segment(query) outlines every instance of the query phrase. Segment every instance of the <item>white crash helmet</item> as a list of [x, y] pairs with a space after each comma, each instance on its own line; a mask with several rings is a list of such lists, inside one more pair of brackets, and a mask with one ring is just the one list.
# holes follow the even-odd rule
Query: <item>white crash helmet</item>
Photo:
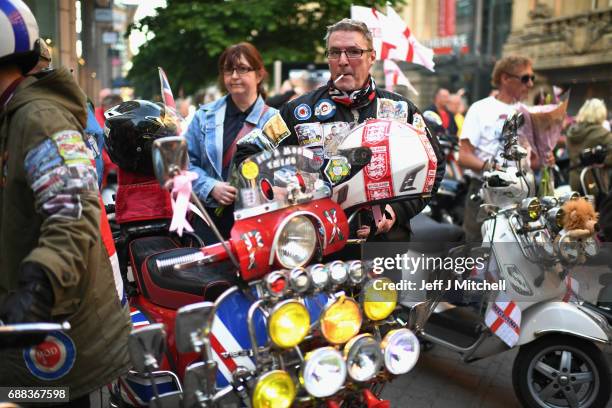
[[40, 50], [40, 46], [38, 41], [39, 33], [38, 25], [34, 16], [26, 4], [21, 0], [0, 0], [0, 39], [0, 66], [9, 63], [18, 65], [24, 73], [28, 72], [35, 66], [38, 61]]

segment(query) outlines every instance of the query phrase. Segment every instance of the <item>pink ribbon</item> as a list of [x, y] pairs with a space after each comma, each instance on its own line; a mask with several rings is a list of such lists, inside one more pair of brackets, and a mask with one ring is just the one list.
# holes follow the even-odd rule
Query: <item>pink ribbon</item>
[[173, 210], [173, 215], [169, 231], [177, 231], [178, 236], [182, 236], [183, 229], [193, 233], [193, 229], [186, 218], [188, 209], [190, 208], [190, 200], [192, 189], [192, 181], [197, 179], [198, 175], [196, 173], [188, 171], [183, 171], [175, 176], [174, 176], [172, 181], [171, 202]]

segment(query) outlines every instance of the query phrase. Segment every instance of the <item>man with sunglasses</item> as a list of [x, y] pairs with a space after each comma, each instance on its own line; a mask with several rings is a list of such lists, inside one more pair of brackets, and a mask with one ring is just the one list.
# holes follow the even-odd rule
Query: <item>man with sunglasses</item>
[[[326, 37], [326, 54], [331, 75], [328, 83], [287, 103], [280, 108], [280, 113], [288, 128], [287, 136], [279, 143], [283, 145], [299, 145], [310, 148], [315, 154], [323, 159], [329, 158], [329, 154], [325, 150], [323, 129], [331, 128], [332, 124], [337, 124], [338, 128], [348, 129], [369, 119], [376, 118], [388, 118], [424, 127], [424, 122], [416, 106], [401, 95], [378, 88], [370, 74], [370, 70], [376, 59], [376, 53], [373, 48], [372, 35], [364, 23], [350, 19], [344, 19], [328, 27]], [[364, 237], [370, 234], [386, 234], [393, 228], [393, 236], [405, 240], [409, 232], [409, 220], [423, 209], [427, 202], [425, 198], [412, 200], [385, 206], [386, 215], [373, 229], [364, 227], [358, 230], [358, 235]], [[444, 173], [443, 156], [440, 151], [438, 142], [428, 136], [438, 159], [438, 164], [433, 192], [435, 193]], [[243, 158], [257, 151], [252, 145], [239, 147], [238, 155]], [[394, 239], [389, 235], [380, 237], [384, 239]], [[317, 134], [315, 138], [308, 135]]]
[[482, 184], [481, 177], [483, 172], [493, 169], [496, 165], [494, 160], [499, 158], [503, 142], [501, 132], [505, 119], [515, 111], [522, 100], [526, 99], [529, 91], [533, 86], [535, 78], [533, 73], [532, 62], [529, 58], [518, 56], [507, 56], [497, 62], [493, 70], [491, 84], [498, 89], [499, 93], [476, 102], [469, 108], [463, 124], [460, 141], [459, 162], [463, 167], [467, 169], [466, 173], [470, 178], [466, 202], [463, 228], [468, 242], [476, 242], [482, 240], [480, 225], [475, 219], [480, 205], [470, 199], [470, 195], [478, 193]]

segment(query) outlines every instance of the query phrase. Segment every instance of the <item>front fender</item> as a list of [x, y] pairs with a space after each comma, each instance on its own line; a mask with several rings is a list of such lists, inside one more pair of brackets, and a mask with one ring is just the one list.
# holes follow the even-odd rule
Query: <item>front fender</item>
[[537, 304], [527, 309], [522, 312], [521, 333], [517, 345], [522, 345], [530, 342], [544, 335], [554, 333], [560, 333], [578, 337], [593, 341], [609, 344], [610, 340], [606, 323], [580, 309], [580, 307], [572, 303], [558, 302], [546, 302]]

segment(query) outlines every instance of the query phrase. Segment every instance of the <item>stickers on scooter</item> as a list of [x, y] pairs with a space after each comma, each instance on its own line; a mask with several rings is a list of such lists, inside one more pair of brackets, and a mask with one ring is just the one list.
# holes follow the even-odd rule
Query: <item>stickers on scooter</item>
[[324, 215], [328, 222], [331, 224], [332, 228], [330, 237], [329, 242], [331, 244], [337, 240], [341, 241], [345, 239], [340, 228], [338, 225], [337, 215], [336, 214], [336, 210], [332, 208], [332, 209], [324, 211]]
[[408, 111], [408, 106], [406, 101], [395, 101], [390, 99], [382, 98], [377, 99], [377, 119], [390, 119], [399, 121], [403, 123], [407, 123]]
[[304, 103], [303, 103], [299, 105], [294, 109], [294, 115], [297, 120], [303, 121], [307, 120], [311, 117], [312, 113], [310, 106]]
[[30, 373], [41, 380], [48, 381], [56, 380], [65, 376], [72, 368], [76, 359], [76, 348], [72, 339], [67, 335], [59, 331], [55, 331], [48, 334], [44, 341], [36, 346], [28, 347], [23, 349], [23, 358], [26, 366]]
[[299, 145], [305, 147], [322, 147], [322, 130], [321, 126], [319, 122], [312, 123], [300, 124], [294, 127], [298, 141]]
[[349, 175], [350, 171], [350, 165], [346, 157], [340, 156], [335, 156], [330, 159], [325, 168], [324, 172], [327, 177], [329, 181], [335, 184], [339, 183], [342, 179]]
[[530, 286], [526, 279], [515, 265], [504, 265], [504, 274], [512, 287], [514, 291], [523, 296], [533, 296], [533, 291]]
[[318, 101], [314, 109], [315, 116], [322, 121], [333, 117], [336, 111], [336, 106], [334, 102], [328, 99], [323, 99]]
[[414, 112], [412, 125], [417, 129], [425, 131], [426, 127], [425, 121], [424, 120], [422, 116], [418, 113], [415, 113]]
[[246, 248], [249, 255], [249, 260], [248, 269], [250, 270], [256, 267], [255, 256], [258, 249], [263, 247], [263, 240], [261, 234], [258, 230], [253, 230], [246, 233], [242, 234], [241, 239], [245, 245]]

